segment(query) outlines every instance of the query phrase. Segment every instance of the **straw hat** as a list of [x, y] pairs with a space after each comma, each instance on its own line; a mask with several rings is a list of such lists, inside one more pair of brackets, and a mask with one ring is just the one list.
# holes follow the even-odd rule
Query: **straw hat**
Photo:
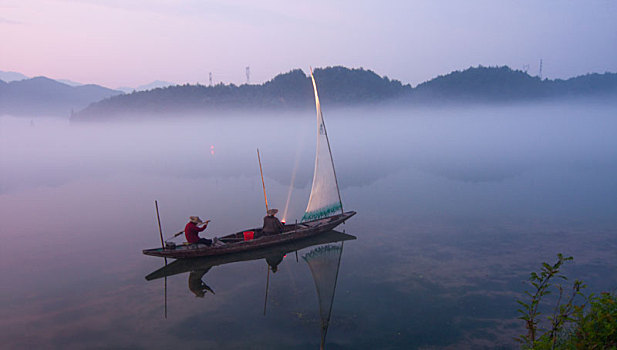
[[204, 222], [197, 216], [191, 216], [189, 217], [190, 221], [191, 222], [195, 224], [200, 224]]
[[267, 212], [268, 215], [273, 216], [278, 213], [278, 209], [269, 209]]

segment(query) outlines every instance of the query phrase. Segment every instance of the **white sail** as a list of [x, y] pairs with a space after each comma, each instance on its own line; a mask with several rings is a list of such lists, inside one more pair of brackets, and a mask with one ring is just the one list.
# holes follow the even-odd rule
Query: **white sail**
[[339, 190], [330, 147], [326, 129], [321, 109], [315, 80], [311, 69], [311, 78], [313, 83], [317, 115], [317, 137], [315, 167], [311, 192], [307, 208], [301, 221], [308, 221], [330, 216], [338, 211], [342, 211], [342, 203]]

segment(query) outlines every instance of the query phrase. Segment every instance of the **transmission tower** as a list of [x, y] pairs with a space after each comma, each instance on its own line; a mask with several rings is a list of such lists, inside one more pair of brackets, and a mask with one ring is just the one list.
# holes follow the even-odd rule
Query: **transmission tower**
[[212, 80], [213, 80], [212, 76], [212, 72], [209, 72], [209, 85], [212, 86], [213, 84]]
[[539, 75], [538, 75], [540, 79], [542, 79], [542, 75], [543, 61], [544, 60], [540, 59], [539, 70]]
[[248, 65], [246, 68], [246, 84], [249, 84], [250, 82], [250, 68]]

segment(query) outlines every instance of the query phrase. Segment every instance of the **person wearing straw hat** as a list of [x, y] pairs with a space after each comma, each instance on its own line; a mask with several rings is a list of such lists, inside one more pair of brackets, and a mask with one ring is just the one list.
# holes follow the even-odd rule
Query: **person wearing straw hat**
[[269, 209], [267, 212], [267, 216], [264, 217], [264, 222], [262, 231], [264, 235], [273, 235], [278, 234], [283, 232], [284, 226], [279, 220], [279, 219], [274, 216], [278, 213], [278, 209]]
[[197, 216], [189, 216], [190, 221], [186, 225], [184, 230], [186, 239], [190, 243], [200, 243], [204, 244], [208, 246], [212, 245], [212, 240], [204, 238], [199, 238], [199, 232], [205, 231], [210, 220], [204, 222]]

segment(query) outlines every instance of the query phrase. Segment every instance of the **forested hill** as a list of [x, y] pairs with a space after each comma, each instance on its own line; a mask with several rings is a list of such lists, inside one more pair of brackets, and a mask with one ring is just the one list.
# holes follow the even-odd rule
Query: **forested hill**
[[[330, 107], [339, 106], [356, 106], [365, 104], [392, 103], [412, 104], [525, 101], [564, 97], [617, 96], [617, 73], [591, 74], [565, 80], [545, 80], [505, 67], [484, 67], [480, 66], [438, 77], [421, 84], [414, 88], [399, 81], [380, 76], [370, 70], [339, 67], [330, 67], [314, 71], [322, 104]], [[297, 69], [280, 75], [261, 85], [230, 85], [219, 84], [214, 86], [192, 85], [180, 85], [112, 97], [93, 104], [75, 114], [72, 119], [76, 121], [114, 119], [134, 116], [147, 117], [183, 113], [204, 113], [235, 109], [254, 110], [306, 109], [314, 107], [311, 79], [301, 70]]]
[[518, 101], [529, 101], [556, 98], [591, 97], [598, 97], [617, 96], [617, 73], [590, 74], [564, 80], [558, 79], [552, 80], [533, 77], [524, 72], [512, 70], [508, 67], [480, 67], [457, 71], [444, 76], [440, 76], [424, 83], [420, 84], [413, 90], [412, 99], [417, 102], [424, 102], [433, 100], [458, 102], [467, 101], [499, 102]]
[[[265, 110], [308, 108], [314, 108], [313, 88], [310, 78], [302, 70], [296, 69], [284, 74], [278, 75], [271, 80], [261, 85], [230, 85], [219, 84], [214, 86], [192, 85], [180, 85], [112, 97], [90, 105], [73, 116], [72, 120], [104, 119], [128, 116], [149, 116], [160, 114], [202, 112], [236, 109]], [[369, 70], [337, 67], [313, 70], [318, 84], [321, 102], [330, 105], [354, 105], [364, 103], [376, 103], [393, 99], [407, 94], [411, 91], [411, 87], [378, 75]]]

